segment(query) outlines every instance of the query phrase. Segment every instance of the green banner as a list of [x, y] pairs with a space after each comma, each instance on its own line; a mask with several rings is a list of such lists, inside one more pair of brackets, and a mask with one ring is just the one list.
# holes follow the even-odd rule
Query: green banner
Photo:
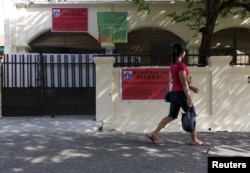
[[97, 15], [98, 22], [99, 38], [98, 38], [100, 43], [127, 43], [127, 12], [98, 12]]

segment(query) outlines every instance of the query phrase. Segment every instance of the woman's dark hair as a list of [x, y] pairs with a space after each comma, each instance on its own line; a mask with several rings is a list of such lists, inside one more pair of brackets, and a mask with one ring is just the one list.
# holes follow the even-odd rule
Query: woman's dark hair
[[186, 51], [186, 49], [185, 44], [179, 43], [174, 43], [173, 46], [173, 57], [172, 62], [175, 63], [176, 62], [176, 58], [185, 51]]

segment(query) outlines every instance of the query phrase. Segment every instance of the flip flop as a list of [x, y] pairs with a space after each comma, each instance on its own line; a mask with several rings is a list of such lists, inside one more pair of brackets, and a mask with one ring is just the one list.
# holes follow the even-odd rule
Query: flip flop
[[151, 140], [153, 144], [159, 144], [159, 140], [155, 137], [153, 135], [145, 134], [147, 135], [145, 136]]
[[199, 142], [191, 142], [188, 144], [195, 146], [207, 146], [208, 145], [205, 141], [201, 141]]

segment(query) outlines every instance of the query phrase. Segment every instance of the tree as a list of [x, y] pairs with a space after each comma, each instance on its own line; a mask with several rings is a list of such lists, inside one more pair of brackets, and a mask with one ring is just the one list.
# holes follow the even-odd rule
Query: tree
[[[216, 23], [219, 16], [226, 17], [230, 14], [239, 16], [243, 19], [244, 18], [250, 17], [250, 0], [202, 0], [198, 1], [190, 0], [186, 0], [187, 6], [187, 11], [182, 12], [180, 15], [175, 12], [167, 15], [169, 17], [174, 21], [178, 23], [185, 22], [188, 27], [192, 30], [196, 30], [195, 34], [199, 32], [202, 34], [201, 41], [199, 49], [199, 59], [198, 64], [203, 65], [207, 64], [206, 60], [209, 55], [210, 57], [212, 35], [213, 35]], [[150, 14], [150, 8], [148, 0], [131, 0], [134, 4], [138, 5], [138, 11], [146, 10]]]

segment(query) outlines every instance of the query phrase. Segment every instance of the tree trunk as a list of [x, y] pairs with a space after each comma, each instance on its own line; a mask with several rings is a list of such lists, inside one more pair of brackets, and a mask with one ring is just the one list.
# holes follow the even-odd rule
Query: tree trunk
[[203, 66], [207, 65], [207, 60], [210, 55], [211, 41], [212, 34], [211, 31], [209, 33], [205, 32], [202, 32], [202, 38], [199, 50], [199, 60], [198, 62], [199, 66]]
[[[206, 22], [205, 27], [200, 29], [200, 32], [202, 32], [202, 36], [201, 43], [199, 50], [199, 59], [198, 64], [201, 66], [207, 65], [208, 64], [207, 60], [210, 55], [211, 47], [212, 33], [213, 35], [215, 25], [218, 15], [218, 9], [220, 1], [216, 0], [207, 0], [205, 4], [206, 18]], [[213, 8], [216, 7], [218, 8]]]

